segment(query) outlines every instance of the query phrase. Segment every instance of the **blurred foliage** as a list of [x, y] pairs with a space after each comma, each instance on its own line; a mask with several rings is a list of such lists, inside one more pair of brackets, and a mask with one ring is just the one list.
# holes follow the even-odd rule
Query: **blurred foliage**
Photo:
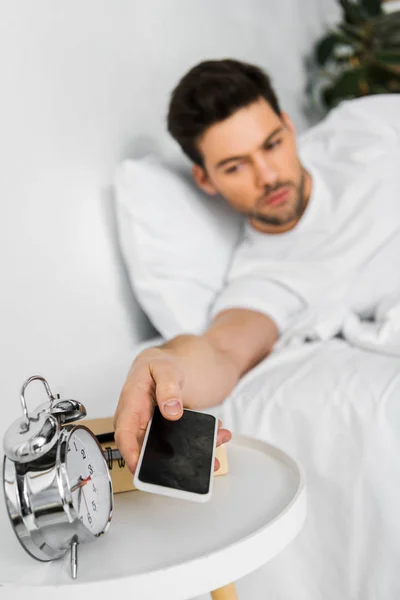
[[343, 20], [331, 31], [317, 43], [315, 50], [315, 61], [317, 66], [310, 84], [312, 96], [323, 107], [329, 110], [343, 100], [372, 94], [389, 93], [400, 93], [400, 12], [383, 12], [381, 0], [338, 0], [342, 8]]

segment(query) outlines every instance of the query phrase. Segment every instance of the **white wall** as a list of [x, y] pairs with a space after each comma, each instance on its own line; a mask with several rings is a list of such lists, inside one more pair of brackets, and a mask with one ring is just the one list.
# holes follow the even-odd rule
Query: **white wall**
[[131, 0], [16, 0], [2, 1], [0, 24], [0, 197], [2, 216], [0, 220], [0, 263], [1, 283], [0, 306], [0, 390], [5, 416], [0, 426], [0, 434], [19, 413], [18, 392], [25, 377], [37, 372], [46, 376], [55, 390], [86, 402], [92, 415], [112, 414], [130, 359], [132, 346], [149, 331], [130, 294], [116, 247], [110, 186], [116, 163], [124, 157], [154, 147], [166, 153], [172, 146], [164, 132], [164, 121], [169, 92], [181, 74], [194, 63], [205, 58], [231, 56], [259, 63], [270, 71], [285, 107], [301, 129], [307, 125], [301, 110], [304, 82], [303, 60], [317, 35], [322, 31], [325, 19], [334, 16], [334, 0], [148, 0], [142, 3]]

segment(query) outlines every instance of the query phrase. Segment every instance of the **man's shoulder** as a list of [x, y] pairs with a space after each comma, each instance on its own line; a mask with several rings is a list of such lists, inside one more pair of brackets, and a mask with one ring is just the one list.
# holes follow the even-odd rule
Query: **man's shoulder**
[[336, 139], [338, 144], [346, 142], [351, 135], [352, 144], [365, 145], [366, 136], [379, 138], [383, 141], [386, 139], [391, 141], [395, 138], [400, 139], [400, 94], [380, 94], [344, 101], [330, 112], [318, 123], [299, 135], [299, 146], [304, 151], [310, 147], [322, 142], [329, 142], [327, 150], [334, 145]]

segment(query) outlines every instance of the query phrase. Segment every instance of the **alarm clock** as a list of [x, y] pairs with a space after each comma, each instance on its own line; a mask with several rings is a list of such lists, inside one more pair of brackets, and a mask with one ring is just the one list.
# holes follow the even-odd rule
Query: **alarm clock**
[[[61, 400], [59, 395], [53, 396], [47, 380], [36, 374], [25, 381], [21, 391], [21, 401], [23, 416], [14, 422], [6, 432], [3, 442], [4, 453], [3, 482], [5, 502], [12, 527], [21, 545], [32, 557], [44, 562], [59, 558], [71, 551], [71, 576], [76, 579], [78, 564], [78, 545], [95, 540], [106, 532], [110, 525], [113, 508], [113, 494], [110, 473], [102, 450], [96, 438], [89, 429], [75, 422], [86, 416], [86, 408], [76, 400]], [[36, 380], [43, 383], [49, 400], [38, 406], [32, 413], [28, 413], [25, 395], [27, 385]]]

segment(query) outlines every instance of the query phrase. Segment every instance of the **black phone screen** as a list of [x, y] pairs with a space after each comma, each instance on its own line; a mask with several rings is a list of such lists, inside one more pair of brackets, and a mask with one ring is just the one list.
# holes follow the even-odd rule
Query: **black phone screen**
[[214, 447], [215, 419], [212, 415], [184, 410], [183, 415], [178, 421], [169, 421], [162, 416], [158, 407], [156, 407], [154, 413], [139, 473], [139, 479], [143, 482], [177, 489], [199, 494], [207, 494], [210, 486], [210, 474], [213, 470], [212, 460]]

